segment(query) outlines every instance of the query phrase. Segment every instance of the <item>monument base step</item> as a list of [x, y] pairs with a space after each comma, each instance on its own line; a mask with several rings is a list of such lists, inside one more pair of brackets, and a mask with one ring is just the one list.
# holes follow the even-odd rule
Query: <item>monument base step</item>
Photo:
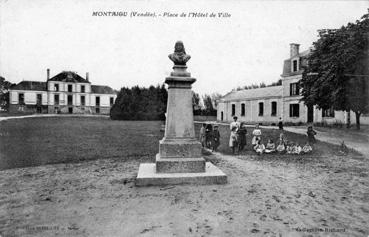
[[161, 173], [198, 173], [205, 172], [205, 159], [203, 158], [161, 158], [159, 153], [156, 156], [156, 172]]
[[156, 173], [156, 163], [144, 163], [140, 164], [138, 174], [135, 183], [136, 186], [165, 185], [188, 184], [208, 185], [215, 184], [227, 184], [227, 176], [218, 168], [210, 162], [206, 162], [206, 171], [199, 173]]

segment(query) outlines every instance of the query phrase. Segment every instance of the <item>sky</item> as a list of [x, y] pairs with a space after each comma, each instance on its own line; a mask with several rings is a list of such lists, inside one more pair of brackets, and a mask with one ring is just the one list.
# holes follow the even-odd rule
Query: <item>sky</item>
[[[74, 71], [84, 77], [88, 71], [91, 83], [97, 85], [107, 85], [118, 90], [122, 87], [161, 85], [172, 70], [173, 63], [168, 59], [168, 55], [174, 51], [174, 45], [177, 40], [183, 41], [187, 53], [192, 57], [187, 64], [188, 70], [197, 80], [193, 85], [193, 90], [201, 94], [219, 93], [223, 95], [237, 87], [263, 82], [267, 84], [278, 81], [282, 72], [283, 60], [288, 59], [290, 43], [300, 43], [300, 52], [308, 49], [317, 38], [317, 29], [338, 28], [350, 22], [354, 22], [367, 12], [369, 1], [288, 1], [194, 0], [161, 1], [143, 0], [138, 1], [54, 0], [0, 0], [0, 75], [13, 83], [17, 83], [23, 80], [46, 81], [46, 69], [50, 67], [51, 77], [63, 71]], [[128, 16], [93, 16], [93, 12], [127, 12]], [[155, 13], [156, 17], [130, 17], [131, 12]], [[208, 13], [208, 17], [188, 17], [190, 13]], [[178, 17], [166, 17], [164, 13], [179, 14]], [[218, 13], [227, 13], [229, 17], [218, 17]], [[215, 13], [217, 17], [210, 17], [210, 13]], [[184, 12], [187, 17], [179, 17]]]

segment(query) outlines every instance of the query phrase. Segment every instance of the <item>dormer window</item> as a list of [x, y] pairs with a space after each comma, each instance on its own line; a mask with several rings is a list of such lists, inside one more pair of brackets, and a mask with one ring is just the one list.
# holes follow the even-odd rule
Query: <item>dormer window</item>
[[292, 67], [293, 65], [292, 69], [293, 71], [291, 72], [295, 72], [298, 71], [298, 60], [296, 59], [297, 60], [293, 60], [292, 65], [293, 63]]

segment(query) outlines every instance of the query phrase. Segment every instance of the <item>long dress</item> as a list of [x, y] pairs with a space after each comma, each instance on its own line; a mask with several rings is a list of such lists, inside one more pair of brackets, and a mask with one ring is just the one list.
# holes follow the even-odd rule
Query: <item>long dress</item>
[[241, 127], [238, 131], [237, 134], [238, 136], [239, 150], [242, 151], [246, 145], [246, 137], [247, 131], [245, 127]]
[[230, 147], [234, 147], [237, 143], [237, 131], [239, 127], [239, 126], [238, 122], [232, 122], [230, 125], [231, 135], [230, 133], [229, 145]]
[[204, 148], [205, 144], [205, 127], [202, 126], [200, 130], [199, 138], [201, 143]]

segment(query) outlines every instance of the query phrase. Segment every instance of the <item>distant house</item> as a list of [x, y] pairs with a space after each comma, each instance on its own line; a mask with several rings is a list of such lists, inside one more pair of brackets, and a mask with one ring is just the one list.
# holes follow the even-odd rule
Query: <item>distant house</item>
[[46, 82], [38, 81], [23, 81], [11, 87], [9, 91], [9, 112], [24, 112], [47, 113], [80, 113], [103, 114], [109, 114], [111, 108], [117, 96], [113, 89], [108, 86], [96, 85], [91, 85], [88, 72], [85, 79], [73, 71], [64, 71], [50, 78], [50, 70], [47, 68], [47, 78]]
[[[302, 78], [303, 67], [307, 62], [307, 57], [310, 51], [299, 52], [299, 44], [292, 43], [290, 46], [290, 58], [284, 60], [283, 71], [281, 77], [282, 81], [282, 85], [255, 89], [250, 89], [230, 92], [218, 100], [217, 120], [231, 122], [233, 116], [237, 116], [240, 121], [244, 121], [250, 123], [277, 124], [280, 116], [284, 122], [297, 123], [325, 123], [329, 124], [336, 123], [346, 123], [349, 117], [354, 118], [355, 116], [351, 110], [350, 114], [343, 111], [335, 111], [332, 109], [327, 109], [323, 110], [319, 109], [315, 106], [308, 108], [301, 99], [301, 90], [299, 83]], [[369, 117], [363, 115], [361, 118], [361, 124], [369, 124]], [[355, 123], [353, 118], [350, 123]]]

